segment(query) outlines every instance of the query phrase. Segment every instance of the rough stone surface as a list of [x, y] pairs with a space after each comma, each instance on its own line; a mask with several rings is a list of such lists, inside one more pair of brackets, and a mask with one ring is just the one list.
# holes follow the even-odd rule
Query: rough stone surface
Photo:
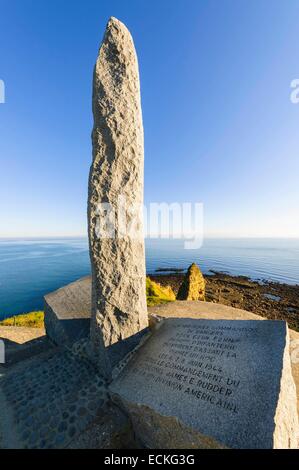
[[[197, 301], [199, 302], [187, 301], [180, 301], [169, 304], [160, 305], [150, 308], [149, 309], [149, 317], [153, 327], [156, 324], [159, 318], [168, 318], [172, 317], [183, 318], [227, 320], [251, 320], [268, 321], [265, 317], [260, 316], [244, 310], [224, 305], [207, 302]], [[299, 414], [299, 347], [299, 332], [290, 329], [290, 349], [292, 372], [296, 387], [297, 397], [297, 404], [298, 416]]]
[[[93, 350], [91, 342], [89, 341], [91, 308], [91, 276], [88, 276], [61, 288], [54, 292], [45, 296], [45, 323], [47, 336], [58, 346], [63, 346], [67, 345], [78, 350], [79, 348], [84, 349], [84, 355], [86, 358], [93, 359]], [[138, 345], [144, 334], [148, 333], [146, 328], [138, 333], [109, 346], [105, 350], [105, 354], [108, 358], [110, 367], [113, 368], [117, 364], [133, 349]], [[0, 338], [1, 336], [1, 326], [0, 328]], [[13, 327], [4, 327], [8, 329]]]
[[[157, 318], [161, 317], [165, 318], [170, 317], [175, 317], [201, 319], [246, 320], [266, 320], [266, 318], [241, 309], [216, 303], [199, 301], [198, 302], [188, 301], [178, 301], [154, 306], [148, 308], [149, 320], [153, 327], [157, 322]], [[298, 350], [299, 338], [299, 333], [291, 329], [290, 334], [291, 341], [290, 346], [290, 352], [294, 359], [292, 362], [292, 371], [296, 386], [297, 392], [297, 406], [299, 414], [299, 354]], [[57, 321], [65, 315], [67, 315], [67, 305], [58, 303], [56, 311], [57, 317]], [[83, 296], [85, 304], [84, 310], [88, 313], [91, 303], [90, 298]], [[112, 360], [114, 364], [120, 359], [115, 357], [115, 349], [120, 349], [116, 344], [111, 347], [113, 354]], [[91, 277], [86, 278], [86, 289], [91, 292]], [[83, 279], [73, 283], [78, 285], [78, 292], [80, 292], [79, 286], [82, 287], [81, 282]], [[5, 327], [6, 331], [13, 331], [13, 327]], [[132, 347], [135, 347], [135, 338], [133, 337], [131, 341], [134, 343]], [[125, 351], [120, 355], [127, 354], [126, 347]], [[89, 312], [89, 316], [88, 323], [90, 319], [91, 312]], [[89, 330], [85, 333], [88, 337]], [[2, 331], [4, 327], [0, 331], [0, 337]], [[13, 335], [12, 339], [15, 340]]]
[[[142, 217], [134, 224], [135, 230], [126, 234], [124, 230], [124, 219], [119, 220], [119, 195], [124, 202], [126, 223], [131, 223], [130, 209], [143, 204], [143, 185], [144, 163], [143, 132], [138, 65], [132, 37], [126, 27], [115, 18], [111, 18], [108, 24], [94, 71], [93, 94], [93, 103], [94, 125], [92, 136], [93, 152], [93, 160], [90, 172], [88, 210], [90, 251], [92, 270], [92, 304], [91, 337], [96, 351], [101, 349], [103, 345], [107, 346], [137, 333], [148, 325], [145, 290], [145, 262]], [[112, 232], [106, 232], [109, 236], [99, 236], [103, 222], [104, 213], [99, 208], [101, 203], [108, 203], [115, 216], [115, 221]]]
[[110, 405], [104, 415], [97, 419], [85, 430], [70, 443], [68, 448], [75, 449], [112, 449], [135, 448], [136, 444], [134, 440], [134, 435], [131, 423], [128, 417], [117, 407]]
[[112, 398], [130, 414], [136, 434], [147, 448], [297, 448], [298, 420], [296, 405], [296, 390], [291, 371], [288, 328], [284, 321], [230, 321], [179, 319], [163, 320], [152, 336], [138, 351], [110, 387]]
[[177, 297], [178, 300], [190, 300], [195, 301], [200, 300], [205, 301], [205, 281], [203, 276], [198, 266], [194, 262], [189, 268], [186, 274], [182, 284], [178, 292]]
[[56, 344], [62, 346], [68, 343], [72, 343], [88, 336], [90, 329], [91, 303], [91, 277], [89, 276], [83, 278], [46, 295], [44, 298], [45, 324], [46, 332], [49, 338]]

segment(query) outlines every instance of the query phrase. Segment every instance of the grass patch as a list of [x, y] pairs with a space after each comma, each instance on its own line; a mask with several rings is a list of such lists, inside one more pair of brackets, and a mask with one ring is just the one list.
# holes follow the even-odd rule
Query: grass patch
[[13, 316], [2, 321], [0, 321], [0, 326], [11, 326], [22, 327], [43, 328], [44, 326], [44, 312], [42, 311], [38, 311], [36, 312], [30, 312], [30, 313]]
[[176, 297], [171, 287], [169, 286], [163, 288], [160, 284], [153, 281], [149, 278], [146, 278], [146, 290], [147, 304], [149, 307], [170, 302], [176, 300]]
[[[170, 302], [176, 300], [175, 294], [170, 286], [164, 287], [148, 278], [146, 278], [146, 290], [147, 306], [153, 306]], [[16, 315], [1, 321], [0, 322], [0, 326], [30, 327], [33, 328], [44, 328], [44, 311], [38, 311], [36, 312], [31, 312], [26, 314]]]

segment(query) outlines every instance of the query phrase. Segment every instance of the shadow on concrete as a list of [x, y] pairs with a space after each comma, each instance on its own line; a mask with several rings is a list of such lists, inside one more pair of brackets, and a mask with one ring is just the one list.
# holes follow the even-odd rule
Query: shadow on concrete
[[32, 357], [48, 350], [54, 347], [52, 343], [46, 336], [43, 336], [26, 342], [21, 344], [11, 340], [4, 338], [0, 338], [4, 342], [5, 350], [5, 363], [1, 366], [8, 368], [17, 363], [24, 360]]
[[130, 337], [113, 344], [107, 348], [108, 355], [112, 366], [113, 367], [119, 363], [126, 355], [136, 347], [137, 347], [140, 342], [145, 335], [149, 332], [149, 328], [147, 328], [135, 334]]

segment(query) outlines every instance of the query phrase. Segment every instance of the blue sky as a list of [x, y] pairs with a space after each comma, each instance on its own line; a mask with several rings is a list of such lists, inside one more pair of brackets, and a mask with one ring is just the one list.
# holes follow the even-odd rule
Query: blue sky
[[4, 81], [6, 89], [6, 103], [0, 105], [0, 236], [82, 235], [86, 233], [86, 209], [88, 173], [91, 160], [91, 84], [93, 67], [108, 17], [115, 16], [125, 23], [132, 33], [139, 58], [145, 138], [145, 202], [204, 202], [206, 236], [299, 236], [299, 106], [290, 102], [290, 82], [299, 76], [299, 43], [298, 38], [299, 0], [119, 0], [72, 0], [0, 0], [0, 79]]

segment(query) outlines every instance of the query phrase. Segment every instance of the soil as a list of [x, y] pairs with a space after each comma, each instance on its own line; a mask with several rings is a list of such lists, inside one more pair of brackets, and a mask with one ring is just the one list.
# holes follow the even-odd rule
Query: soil
[[[234, 276], [224, 273], [214, 272], [213, 274], [204, 276], [206, 281], [206, 301], [210, 302], [219, 303], [248, 311], [262, 316], [269, 319], [287, 321], [290, 328], [299, 331], [299, 285], [291, 285], [274, 282], [258, 282], [243, 276]], [[159, 283], [163, 286], [171, 286], [176, 295], [182, 282], [184, 275], [183, 273], [172, 273], [170, 274], [157, 274], [148, 276], [153, 280]]]

